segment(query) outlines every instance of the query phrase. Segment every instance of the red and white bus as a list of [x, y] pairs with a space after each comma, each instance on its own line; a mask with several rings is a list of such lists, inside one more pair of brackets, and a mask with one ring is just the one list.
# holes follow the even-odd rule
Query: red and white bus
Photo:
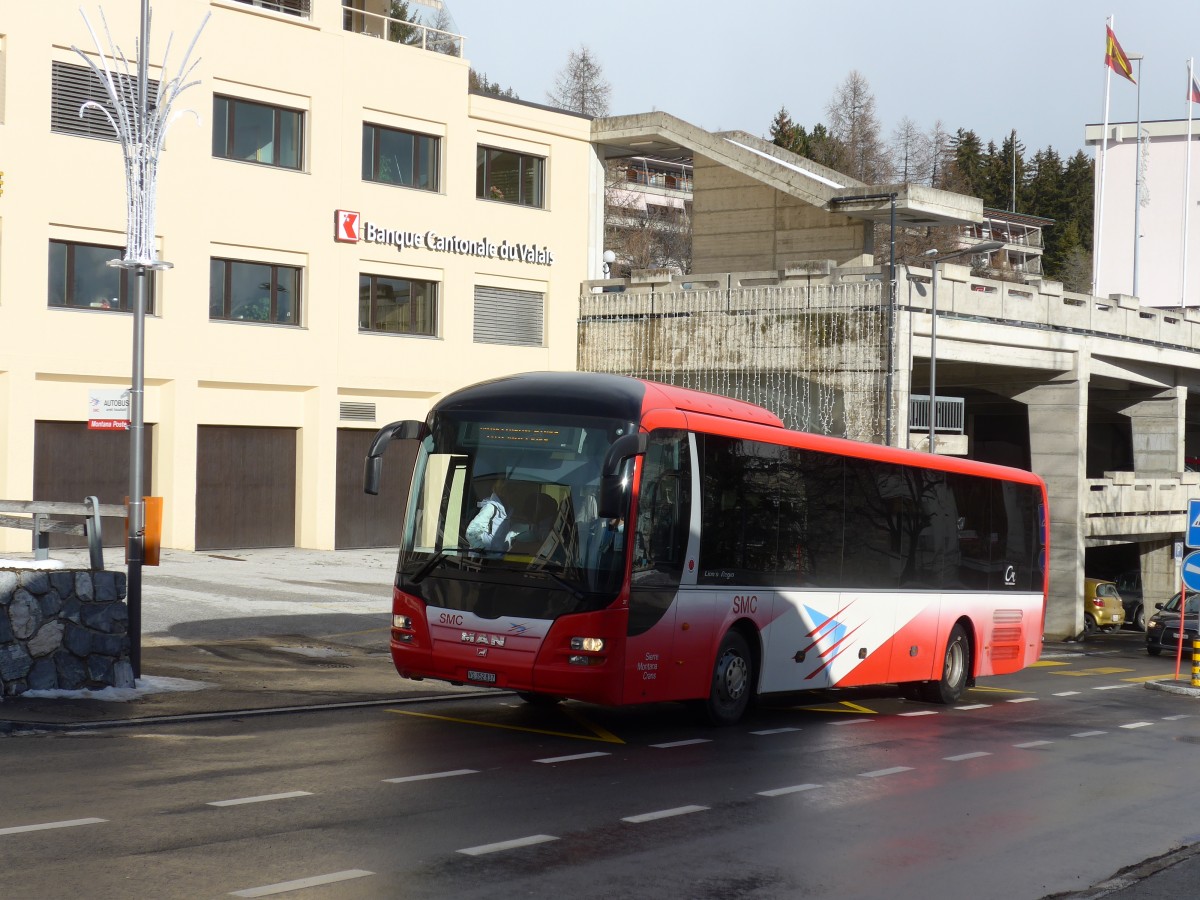
[[[569, 698], [606, 705], [700, 700], [714, 724], [736, 722], [757, 694], [870, 684], [900, 684], [908, 695], [933, 702], [952, 703], [980, 676], [1011, 673], [1039, 659], [1047, 585], [1046, 496], [1043, 481], [1026, 471], [787, 430], [773, 413], [745, 402], [621, 375], [540, 372], [501, 378], [455, 391], [438, 402], [425, 421], [395, 422], [378, 431], [366, 461], [365, 490], [377, 494], [384, 450], [392, 439], [418, 440], [394, 591], [390, 650], [400, 675], [511, 689], [531, 703]], [[492, 533], [483, 544], [467, 527], [481, 513]]]

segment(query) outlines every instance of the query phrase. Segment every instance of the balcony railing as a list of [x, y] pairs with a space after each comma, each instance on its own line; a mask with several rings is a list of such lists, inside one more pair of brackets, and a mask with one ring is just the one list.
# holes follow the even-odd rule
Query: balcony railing
[[[938, 396], [936, 400], [936, 409], [935, 432], [944, 433], [963, 434], [965, 425], [965, 400], [961, 398], [943, 397]], [[926, 395], [910, 395], [909, 427], [910, 431], [927, 432], [929, 428], [930, 397]]]
[[343, 15], [343, 30], [349, 31], [456, 57], [462, 57], [465, 38], [461, 35], [439, 30], [422, 24], [366, 11], [345, 8]]

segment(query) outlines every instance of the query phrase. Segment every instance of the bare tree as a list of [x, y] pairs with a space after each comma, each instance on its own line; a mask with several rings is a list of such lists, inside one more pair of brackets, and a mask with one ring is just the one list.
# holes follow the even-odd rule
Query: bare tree
[[866, 183], [878, 183], [889, 180], [890, 168], [887, 152], [880, 137], [880, 125], [875, 109], [875, 100], [865, 76], [853, 69], [846, 78], [836, 89], [826, 109], [830, 135], [842, 146], [843, 158], [835, 168]]
[[605, 248], [615, 252], [617, 260], [612, 273], [614, 277], [628, 275], [632, 270], [670, 268], [686, 274], [691, 271], [693, 229], [690, 211], [686, 205], [666, 207], [646, 203], [646, 194], [629, 188], [630, 163], [626, 160], [614, 160], [606, 164], [605, 203]]
[[601, 64], [586, 45], [581, 44], [578, 49], [570, 52], [566, 64], [556, 77], [554, 90], [547, 92], [548, 102], [557, 107], [591, 116], [603, 116], [608, 114], [611, 85], [604, 76]]
[[927, 183], [929, 175], [928, 168], [929, 155], [927, 137], [912, 119], [905, 115], [893, 130], [891, 149], [892, 160], [891, 165], [897, 179], [902, 183]]

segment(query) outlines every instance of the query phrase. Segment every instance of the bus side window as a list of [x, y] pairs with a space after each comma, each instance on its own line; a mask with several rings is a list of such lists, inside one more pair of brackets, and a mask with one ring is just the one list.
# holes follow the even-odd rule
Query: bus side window
[[690, 470], [682, 468], [687, 464], [686, 438], [679, 432], [652, 433], [644, 462], [635, 540], [634, 569], [653, 569], [676, 578], [682, 573], [682, 561], [686, 547], [690, 514]]

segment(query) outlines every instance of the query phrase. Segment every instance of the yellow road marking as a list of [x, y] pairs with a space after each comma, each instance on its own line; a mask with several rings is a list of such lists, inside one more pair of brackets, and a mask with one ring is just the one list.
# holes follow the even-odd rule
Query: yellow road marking
[[1043, 667], [1066, 666], [1071, 664], [1067, 662], [1047, 660], [1043, 661], [1039, 660], [1029, 665], [1029, 667]]
[[970, 692], [1014, 693], [1025, 694], [1031, 693], [1030, 691], [1021, 689], [1010, 689], [991, 686], [975, 686], [969, 689]]
[[1110, 675], [1133, 671], [1133, 669], [1117, 667], [1099, 667], [1093, 668], [1068, 671], [1051, 672], [1050, 674], [1069, 676], [1106, 675]]
[[461, 724], [464, 724], [552, 736], [584, 740], [614, 743], [624, 743], [622, 740], [596, 726], [585, 726], [595, 733], [590, 735], [584, 734], [560, 732], [551, 730], [526, 727], [444, 716], [405, 710], [392, 709], [387, 711], [396, 714]]
[[561, 707], [561, 711], [580, 725], [592, 732], [601, 740], [612, 743], [624, 744], [625, 742], [614, 734], [608, 731], [601, 726], [590, 721], [577, 711], [569, 707]]
[[839, 701], [839, 707], [805, 706], [792, 707], [792, 709], [796, 709], [804, 711], [815, 711], [845, 713], [872, 714], [878, 714], [876, 710], [871, 709], [849, 701]]
[[1145, 676], [1135, 677], [1120, 679], [1123, 681], [1136, 683], [1140, 683], [1163, 680], [1169, 680], [1174, 678], [1174, 673], [1166, 673], [1168, 674]]

